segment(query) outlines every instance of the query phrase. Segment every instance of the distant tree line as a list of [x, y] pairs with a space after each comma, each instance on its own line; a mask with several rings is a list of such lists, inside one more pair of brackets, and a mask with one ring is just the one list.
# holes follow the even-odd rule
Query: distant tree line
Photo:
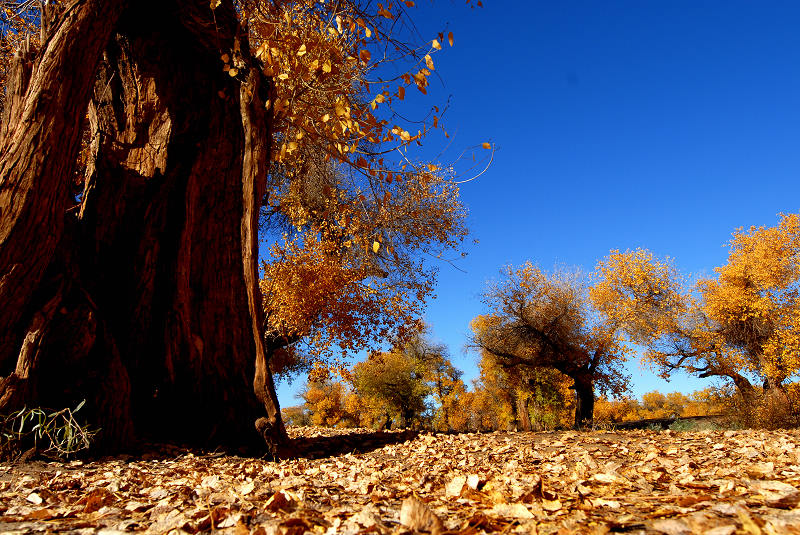
[[[800, 426], [800, 215], [782, 215], [778, 226], [740, 229], [733, 233], [728, 262], [715, 270], [715, 275], [691, 281], [679, 273], [670, 259], [660, 259], [647, 250], [613, 251], [589, 274], [563, 268], [548, 272], [529, 262], [502, 270], [500, 280], [490, 283], [482, 296], [488, 312], [473, 319], [471, 346], [480, 355], [480, 376], [468, 389], [449, 359], [446, 348], [432, 344], [424, 335], [397, 343], [389, 352], [377, 352], [335, 381], [329, 377], [312, 379], [303, 394], [304, 409], [292, 408], [290, 419], [319, 425], [416, 426], [440, 430], [549, 429], [560, 427], [586, 428], [640, 419], [731, 413], [740, 425], [770, 428]], [[640, 402], [629, 397], [629, 377], [624, 374], [624, 364], [639, 348], [645, 348], [641, 359], [667, 380], [678, 372], [716, 380], [717, 386], [692, 394], [648, 392]]]

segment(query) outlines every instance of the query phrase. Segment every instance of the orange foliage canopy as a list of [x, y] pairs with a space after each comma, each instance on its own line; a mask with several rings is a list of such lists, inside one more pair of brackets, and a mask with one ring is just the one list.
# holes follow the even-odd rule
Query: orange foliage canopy
[[[419, 143], [429, 129], [443, 127], [437, 110], [427, 126], [411, 135], [394, 111], [411, 84], [424, 93], [433, 65], [432, 55], [442, 48], [443, 35], [416, 48], [400, 40], [399, 21], [409, 22], [408, 5], [349, 2], [298, 1], [294, 2], [243, 2], [257, 54], [276, 83], [271, 105], [276, 127], [271, 186], [265, 204], [263, 227], [269, 237], [269, 256], [263, 263], [262, 289], [267, 320], [265, 327], [266, 344], [281, 357], [273, 370], [290, 369], [322, 359], [337, 364], [337, 356], [376, 347], [415, 328], [425, 300], [433, 293], [436, 270], [426, 259], [442, 258], [460, 245], [467, 233], [453, 169], [412, 161], [410, 145]], [[400, 60], [410, 67], [410, 71], [386, 78], [387, 66]], [[236, 70], [235, 51], [223, 58], [229, 70]], [[302, 358], [296, 345], [302, 340]]]

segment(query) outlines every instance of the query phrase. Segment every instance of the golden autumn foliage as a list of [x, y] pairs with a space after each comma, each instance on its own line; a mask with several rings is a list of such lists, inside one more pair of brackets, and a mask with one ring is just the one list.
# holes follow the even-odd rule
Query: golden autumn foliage
[[[270, 247], [270, 258], [263, 263], [262, 291], [265, 305], [267, 339], [277, 341], [277, 346], [303, 339], [305, 352], [315, 359], [328, 358], [365, 349], [373, 349], [386, 340], [400, 336], [415, 325], [421, 314], [423, 304], [433, 291], [437, 267], [423, 260], [424, 255], [439, 256], [456, 247], [466, 234], [463, 208], [458, 201], [458, 191], [454, 185], [430, 173], [418, 180], [388, 185], [380, 199], [339, 190], [335, 200], [325, 202], [318, 218], [282, 238]], [[337, 347], [343, 352], [336, 355], [332, 349]]]
[[595, 420], [598, 425], [610, 424], [649, 419], [729, 415], [733, 400], [730, 392], [712, 387], [689, 394], [679, 392], [663, 393], [656, 391], [645, 393], [640, 400], [624, 397], [614, 400], [610, 400], [603, 397], [598, 398], [595, 407]]
[[548, 273], [528, 262], [517, 268], [509, 267], [504, 270], [502, 280], [489, 286], [483, 296], [490, 313], [474, 319], [471, 325], [474, 345], [480, 350], [491, 355], [500, 366], [516, 370], [547, 368], [558, 372], [572, 379], [571, 387], [576, 393], [575, 425], [581, 426], [591, 424], [595, 389], [619, 395], [627, 388], [627, 381], [622, 365], [630, 350], [623, 342], [619, 325], [598, 313], [589, 297], [587, 284], [580, 274], [563, 270]]
[[383, 429], [394, 427], [420, 427], [438, 431], [473, 430], [470, 402], [473, 393], [466, 390], [459, 371], [450, 362], [446, 347], [431, 342], [418, 331], [407, 340], [392, 347], [389, 351], [375, 352], [366, 360], [343, 372], [339, 381], [333, 381], [329, 372], [319, 365], [315, 368], [302, 396], [305, 402], [302, 408], [294, 408], [291, 415], [296, 420], [322, 426], [357, 426]]
[[[474, 393], [479, 403], [475, 408], [470, 407], [466, 410], [477, 412], [475, 430], [486, 429], [516, 429], [524, 431], [535, 431], [569, 427], [574, 422], [575, 398], [571, 390], [573, 380], [552, 368], [527, 366], [505, 367], [502, 360], [495, 358], [490, 352], [482, 351], [479, 364], [480, 377], [474, 384]], [[482, 411], [492, 411], [496, 414], [481, 415]], [[486, 401], [481, 400], [482, 395], [486, 397]]]
[[791, 399], [785, 386], [787, 381], [796, 379], [800, 370], [800, 304], [798, 292], [800, 280], [800, 215], [782, 215], [778, 226], [739, 229], [733, 235], [727, 264], [716, 269], [716, 277], [702, 279], [691, 285], [684, 281], [670, 262], [657, 259], [649, 251], [613, 252], [597, 266], [598, 281], [592, 291], [592, 299], [605, 315], [622, 324], [631, 340], [646, 347], [645, 360], [658, 368], [664, 377], [679, 369], [701, 377], [718, 377], [731, 381], [750, 407], [755, 407], [766, 394], [790, 403]]
[[[454, 171], [433, 162], [416, 162], [412, 150], [431, 129], [444, 127], [437, 108], [424, 129], [410, 134], [397, 111], [409, 84], [424, 92], [444, 35], [415, 46], [399, 28], [410, 21], [410, 5], [389, 3], [295, 1], [291, 2], [243, 2], [243, 12], [249, 21], [252, 45], [275, 84], [271, 106], [276, 128], [271, 179], [262, 220], [270, 255], [263, 263], [262, 289], [266, 315], [265, 338], [270, 349], [286, 348], [288, 355], [274, 371], [301, 369], [322, 360], [341, 368], [341, 356], [363, 350], [373, 350], [388, 339], [399, 337], [414, 327], [435, 283], [436, 266], [423, 259], [448, 259], [466, 235], [464, 206], [460, 205]], [[225, 59], [227, 68], [235, 70], [235, 51]], [[394, 75], [386, 77], [386, 65], [390, 65]], [[396, 71], [397, 65], [406, 65], [408, 72]]]
[[[390, 1], [378, 4], [354, 0], [335, 2], [304, 0], [268, 2], [261, 0], [243, 0], [241, 12], [251, 31], [251, 45], [264, 65], [264, 72], [275, 80], [275, 91], [270, 103], [281, 136], [276, 140], [275, 161], [289, 164], [293, 168], [301, 168], [304, 155], [303, 145], [313, 145], [335, 160], [346, 162], [362, 172], [386, 179], [392, 170], [384, 166], [390, 161], [370, 160], [372, 156], [382, 155], [420, 140], [430, 128], [440, 128], [441, 112], [435, 107], [429, 124], [412, 133], [396, 111], [408, 88], [415, 88], [425, 94], [429, 78], [435, 69], [433, 56], [442, 49], [443, 33], [421, 43], [414, 43], [417, 38], [408, 28], [413, 28], [413, 4]], [[236, 50], [220, 58], [233, 77], [237, 75]], [[405, 175], [414, 175], [410, 164]]]
[[388, 427], [393, 423], [408, 427], [426, 425], [439, 430], [449, 430], [454, 428], [459, 406], [459, 396], [465, 392], [460, 372], [451, 363], [445, 346], [434, 344], [427, 339], [423, 331], [414, 334], [410, 339], [396, 343], [389, 351], [372, 353], [366, 361], [356, 364], [352, 372], [353, 389], [365, 403], [373, 426]]
[[329, 378], [321, 378], [314, 380], [309, 380], [301, 396], [309, 413], [309, 417], [311, 425], [330, 427], [350, 427], [359, 425], [360, 421], [359, 407], [354, 404], [353, 394], [343, 381], [334, 381]]

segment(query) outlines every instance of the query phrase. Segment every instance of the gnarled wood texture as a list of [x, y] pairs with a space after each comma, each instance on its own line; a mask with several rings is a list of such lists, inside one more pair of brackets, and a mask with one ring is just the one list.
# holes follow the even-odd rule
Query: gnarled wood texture
[[[0, 312], [0, 363], [5, 380], [0, 385], [0, 411], [26, 403], [65, 407], [85, 397], [107, 445], [117, 447], [137, 436], [188, 443], [254, 447], [258, 444], [279, 448], [286, 440], [261, 338], [261, 307], [257, 276], [257, 213], [264, 194], [270, 139], [270, 119], [265, 108], [271, 85], [254, 63], [230, 1], [212, 11], [207, 1], [186, 0], [122, 2], [79, 0], [67, 7], [65, 15], [53, 23], [54, 35], [34, 66], [30, 86], [48, 88], [44, 95], [28, 90], [21, 101], [24, 110], [53, 105], [50, 94], [62, 95], [70, 117], [37, 116], [9, 123], [0, 170], [0, 240], [0, 295], [13, 305]], [[78, 210], [70, 210], [69, 182], [74, 169], [83, 115], [88, 106], [91, 143], [84, 190]], [[232, 55], [242, 66], [236, 78], [223, 71], [222, 54]], [[59, 48], [81, 49], [56, 65], [46, 51]], [[66, 85], [61, 81], [70, 61], [81, 69]], [[7, 146], [30, 156], [13, 159]], [[21, 375], [12, 369], [36, 369]], [[52, 73], [42, 80], [39, 71]]]

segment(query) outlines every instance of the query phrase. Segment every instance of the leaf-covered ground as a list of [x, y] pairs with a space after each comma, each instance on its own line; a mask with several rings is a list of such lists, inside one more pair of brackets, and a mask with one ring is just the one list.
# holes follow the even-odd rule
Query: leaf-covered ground
[[[433, 532], [466, 534], [481, 533], [707, 533], [713, 535], [800, 532], [800, 431], [671, 432], [666, 431], [511, 433], [440, 435], [423, 434], [411, 440], [383, 446], [365, 453], [277, 462], [228, 456], [185, 453], [149, 460], [122, 458], [88, 462], [54, 463], [38, 462], [0, 466], [0, 531], [105, 533], [145, 530], [150, 533], [219, 531], [236, 534], [369, 533]], [[319, 431], [292, 429], [296, 435]]]

